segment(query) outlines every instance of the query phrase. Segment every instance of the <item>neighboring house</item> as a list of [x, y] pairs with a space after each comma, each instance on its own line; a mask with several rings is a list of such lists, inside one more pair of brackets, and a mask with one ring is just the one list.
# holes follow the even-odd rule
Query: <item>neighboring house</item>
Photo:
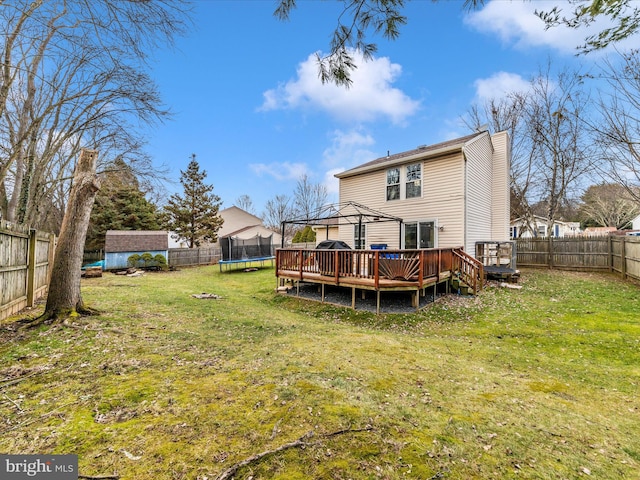
[[327, 240], [335, 240], [339, 239], [339, 230], [338, 223], [337, 219], [327, 219], [318, 221], [311, 225], [312, 230], [316, 233], [316, 245], [321, 242]]
[[149, 253], [154, 256], [161, 253], [168, 262], [168, 231], [130, 231], [108, 230], [106, 234], [105, 243], [105, 270], [119, 269], [128, 267], [128, 259], [131, 255]]
[[379, 158], [338, 174], [340, 203], [354, 202], [402, 219], [401, 223], [385, 222], [361, 224], [339, 224], [339, 239], [351, 245], [369, 247], [374, 244], [385, 244], [390, 248], [403, 248], [407, 249], [462, 246], [472, 256], [475, 251], [475, 241], [509, 240], [510, 197], [509, 192], [510, 145], [507, 131], [492, 135], [484, 131], [449, 141]]
[[[548, 230], [547, 219], [541, 216], [533, 216], [533, 225], [521, 218], [516, 219], [511, 221], [510, 230], [512, 239], [522, 238], [547, 237]], [[577, 236], [582, 233], [579, 222], [567, 222], [556, 220], [553, 224], [551, 231], [551, 236], [558, 238]]]
[[632, 223], [632, 225], [631, 229], [635, 231], [640, 231], [640, 215], [639, 215], [633, 219], [631, 223]]
[[186, 240], [181, 238], [174, 233], [176, 232], [168, 232], [168, 248], [171, 249], [188, 248], [188, 244]]
[[264, 226], [260, 218], [236, 206], [233, 206], [220, 211], [219, 214], [224, 220], [222, 227], [218, 232], [218, 238], [229, 237], [236, 237], [242, 239], [249, 239], [258, 236], [267, 237], [273, 234], [273, 246], [279, 246], [281, 241], [281, 235], [272, 231]]

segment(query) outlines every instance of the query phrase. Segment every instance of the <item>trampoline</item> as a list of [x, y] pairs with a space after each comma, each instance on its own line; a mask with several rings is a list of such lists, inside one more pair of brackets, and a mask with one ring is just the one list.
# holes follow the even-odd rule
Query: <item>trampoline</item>
[[220, 238], [220, 242], [222, 253], [222, 258], [219, 262], [220, 271], [232, 269], [246, 268], [251, 264], [256, 263], [263, 267], [267, 261], [273, 268], [275, 257], [273, 243], [273, 234], [266, 237], [258, 234], [254, 237], [246, 239], [230, 236]]

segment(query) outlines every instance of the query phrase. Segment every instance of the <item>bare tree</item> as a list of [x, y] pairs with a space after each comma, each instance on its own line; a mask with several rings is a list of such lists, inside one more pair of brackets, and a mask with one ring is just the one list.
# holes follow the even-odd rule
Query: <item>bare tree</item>
[[[266, 202], [265, 209], [262, 215], [265, 226], [271, 230], [278, 233], [282, 233], [282, 223], [295, 217], [292, 199], [286, 195], [277, 195]], [[295, 226], [289, 225], [285, 228], [284, 235], [285, 238], [291, 238], [295, 232]]]
[[548, 69], [533, 80], [525, 119], [531, 147], [531, 160], [534, 164], [537, 179], [535, 191], [531, 192], [533, 197], [545, 202], [548, 231], [550, 231], [555, 221], [559, 219], [559, 212], [564, 204], [582, 188], [581, 182], [592, 171], [593, 155], [593, 144], [586, 127], [586, 114], [589, 98], [583, 93], [580, 74], [573, 72], [562, 72], [552, 79]]
[[305, 173], [298, 179], [294, 194], [294, 202], [296, 213], [299, 217], [309, 219], [314, 217], [315, 212], [317, 212], [326, 204], [328, 193], [325, 185], [319, 183], [315, 184], [311, 182]]
[[583, 93], [581, 77], [577, 72], [563, 72], [552, 78], [549, 67], [531, 80], [527, 92], [512, 92], [500, 99], [490, 100], [483, 105], [473, 107], [464, 120], [467, 126], [476, 130], [483, 124], [495, 131], [507, 130], [510, 135], [512, 158], [510, 174], [511, 186], [511, 217], [522, 219], [530, 231], [537, 231], [536, 215], [540, 215], [539, 208], [543, 205], [543, 215], [549, 228], [560, 218], [580, 190], [592, 167], [593, 149], [588, 133], [585, 116], [590, 99]]
[[249, 195], [243, 194], [237, 198], [234, 204], [236, 206], [247, 212], [255, 215], [255, 208], [252, 200]]
[[640, 204], [640, 53], [637, 49], [626, 53], [619, 54], [618, 63], [611, 60], [605, 60], [602, 70], [602, 75], [607, 81], [610, 88], [605, 93], [601, 94], [599, 105], [603, 118], [602, 122], [594, 126], [598, 140], [597, 144], [601, 147], [602, 165], [604, 175], [615, 183], [621, 184], [626, 188], [629, 195]]
[[[593, 185], [588, 188], [581, 197], [582, 203], [580, 209], [582, 220], [595, 226], [614, 227], [621, 229], [627, 227], [630, 223], [640, 212], [640, 204], [633, 198], [625, 187], [619, 184], [611, 183], [602, 183], [598, 185]], [[640, 193], [636, 191], [636, 196]]]
[[[46, 215], [51, 210], [65, 211], [58, 247], [60, 258], [54, 265], [49, 290], [47, 310], [41, 319], [81, 313], [85, 310], [81, 300], [79, 276], [88, 219], [96, 189], [97, 148], [108, 165], [116, 158], [125, 159], [138, 156], [144, 143], [136, 127], [162, 120], [166, 115], [155, 86], [148, 73], [147, 55], [161, 43], [171, 43], [173, 37], [182, 31], [188, 10], [184, 0], [157, 0], [150, 2], [131, 0], [6, 0], [0, 10], [0, 50], [4, 56], [0, 79], [0, 203], [3, 216], [36, 226], [55, 217]], [[93, 153], [80, 155], [83, 146], [90, 146]]]
[[[152, 2], [93, 0], [6, 0], [0, 9], [0, 50], [4, 54], [0, 79], [0, 145], [4, 146], [0, 160], [0, 207], [4, 218], [38, 227], [52, 222], [53, 207], [68, 193], [74, 160], [84, 144], [101, 151], [102, 167], [117, 157], [144, 164], [141, 169], [148, 169], [150, 159], [141, 151], [144, 143], [137, 126], [164, 119], [168, 113], [162, 106], [156, 87], [147, 73], [147, 53], [160, 42], [170, 42], [174, 34], [181, 32], [186, 20], [185, 1], [160, 0]], [[66, 188], [58, 188], [61, 181]]]

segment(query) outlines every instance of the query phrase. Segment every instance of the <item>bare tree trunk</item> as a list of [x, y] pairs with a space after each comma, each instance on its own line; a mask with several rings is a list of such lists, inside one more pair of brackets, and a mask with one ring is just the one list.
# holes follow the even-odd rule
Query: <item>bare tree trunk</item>
[[71, 316], [82, 314], [92, 313], [92, 311], [84, 306], [81, 295], [80, 286], [82, 261], [85, 241], [91, 211], [96, 194], [100, 187], [96, 171], [98, 151], [83, 149], [75, 169], [73, 182], [57, 246], [52, 270], [46, 307], [43, 315], [37, 319], [39, 323], [51, 319], [61, 321]]

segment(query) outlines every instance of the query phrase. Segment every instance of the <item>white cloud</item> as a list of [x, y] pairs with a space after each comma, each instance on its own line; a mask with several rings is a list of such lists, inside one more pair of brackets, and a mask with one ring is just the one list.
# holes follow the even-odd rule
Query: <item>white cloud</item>
[[328, 203], [337, 203], [339, 196], [339, 181], [334, 175], [345, 170], [341, 168], [329, 169], [325, 174], [324, 184], [327, 189], [327, 192], [330, 198]]
[[[558, 5], [558, 1], [537, 0], [529, 2], [521, 1], [506, 2], [501, 0], [490, 0], [485, 7], [466, 16], [465, 23], [478, 31], [497, 35], [503, 43], [522, 49], [534, 47], [548, 47], [560, 52], [570, 54], [577, 53], [576, 48], [584, 43], [586, 37], [596, 33], [606, 26], [606, 20], [599, 20], [587, 28], [572, 29], [564, 26], [558, 26], [545, 30], [544, 22], [533, 13], [537, 11], [550, 11], [554, 6]], [[565, 1], [563, 9], [565, 15], [569, 16], [573, 8], [569, 3]]]
[[376, 144], [374, 138], [369, 134], [360, 130], [353, 130], [346, 132], [340, 130], [336, 130], [330, 133], [331, 145], [324, 150], [323, 155], [323, 164], [330, 169], [325, 172], [324, 181], [327, 191], [337, 199], [339, 191], [339, 184], [338, 179], [334, 177], [335, 174], [357, 165], [364, 163], [375, 158], [375, 153], [365, 147]]
[[477, 79], [474, 83], [476, 90], [476, 98], [480, 101], [484, 101], [494, 99], [500, 99], [510, 93], [521, 92], [526, 92], [531, 88], [529, 82], [517, 74], [502, 71], [494, 74], [490, 77], [482, 79]]
[[280, 109], [314, 109], [324, 111], [341, 120], [363, 122], [372, 121], [382, 117], [388, 118], [394, 123], [401, 123], [419, 109], [419, 101], [414, 100], [392, 85], [402, 72], [402, 66], [391, 63], [388, 57], [375, 58], [366, 62], [359, 54], [352, 52], [358, 68], [353, 71], [352, 76], [353, 83], [350, 88], [341, 87], [330, 83], [323, 84], [318, 77], [318, 67], [315, 54], [311, 55], [303, 62], [298, 65], [297, 78], [280, 85], [276, 88], [264, 92], [264, 101], [259, 110], [265, 111]]
[[340, 166], [344, 169], [365, 162], [374, 158], [374, 153], [364, 147], [375, 144], [375, 141], [371, 135], [358, 130], [353, 130], [346, 132], [340, 130], [336, 130], [331, 133], [331, 145], [323, 151], [323, 163], [330, 167]]
[[254, 164], [250, 164], [249, 167], [256, 175], [261, 176], [265, 175], [270, 176], [279, 181], [296, 180], [302, 176], [309, 173], [307, 166], [301, 163], [279, 162], [275, 162], [268, 164], [260, 163]]

